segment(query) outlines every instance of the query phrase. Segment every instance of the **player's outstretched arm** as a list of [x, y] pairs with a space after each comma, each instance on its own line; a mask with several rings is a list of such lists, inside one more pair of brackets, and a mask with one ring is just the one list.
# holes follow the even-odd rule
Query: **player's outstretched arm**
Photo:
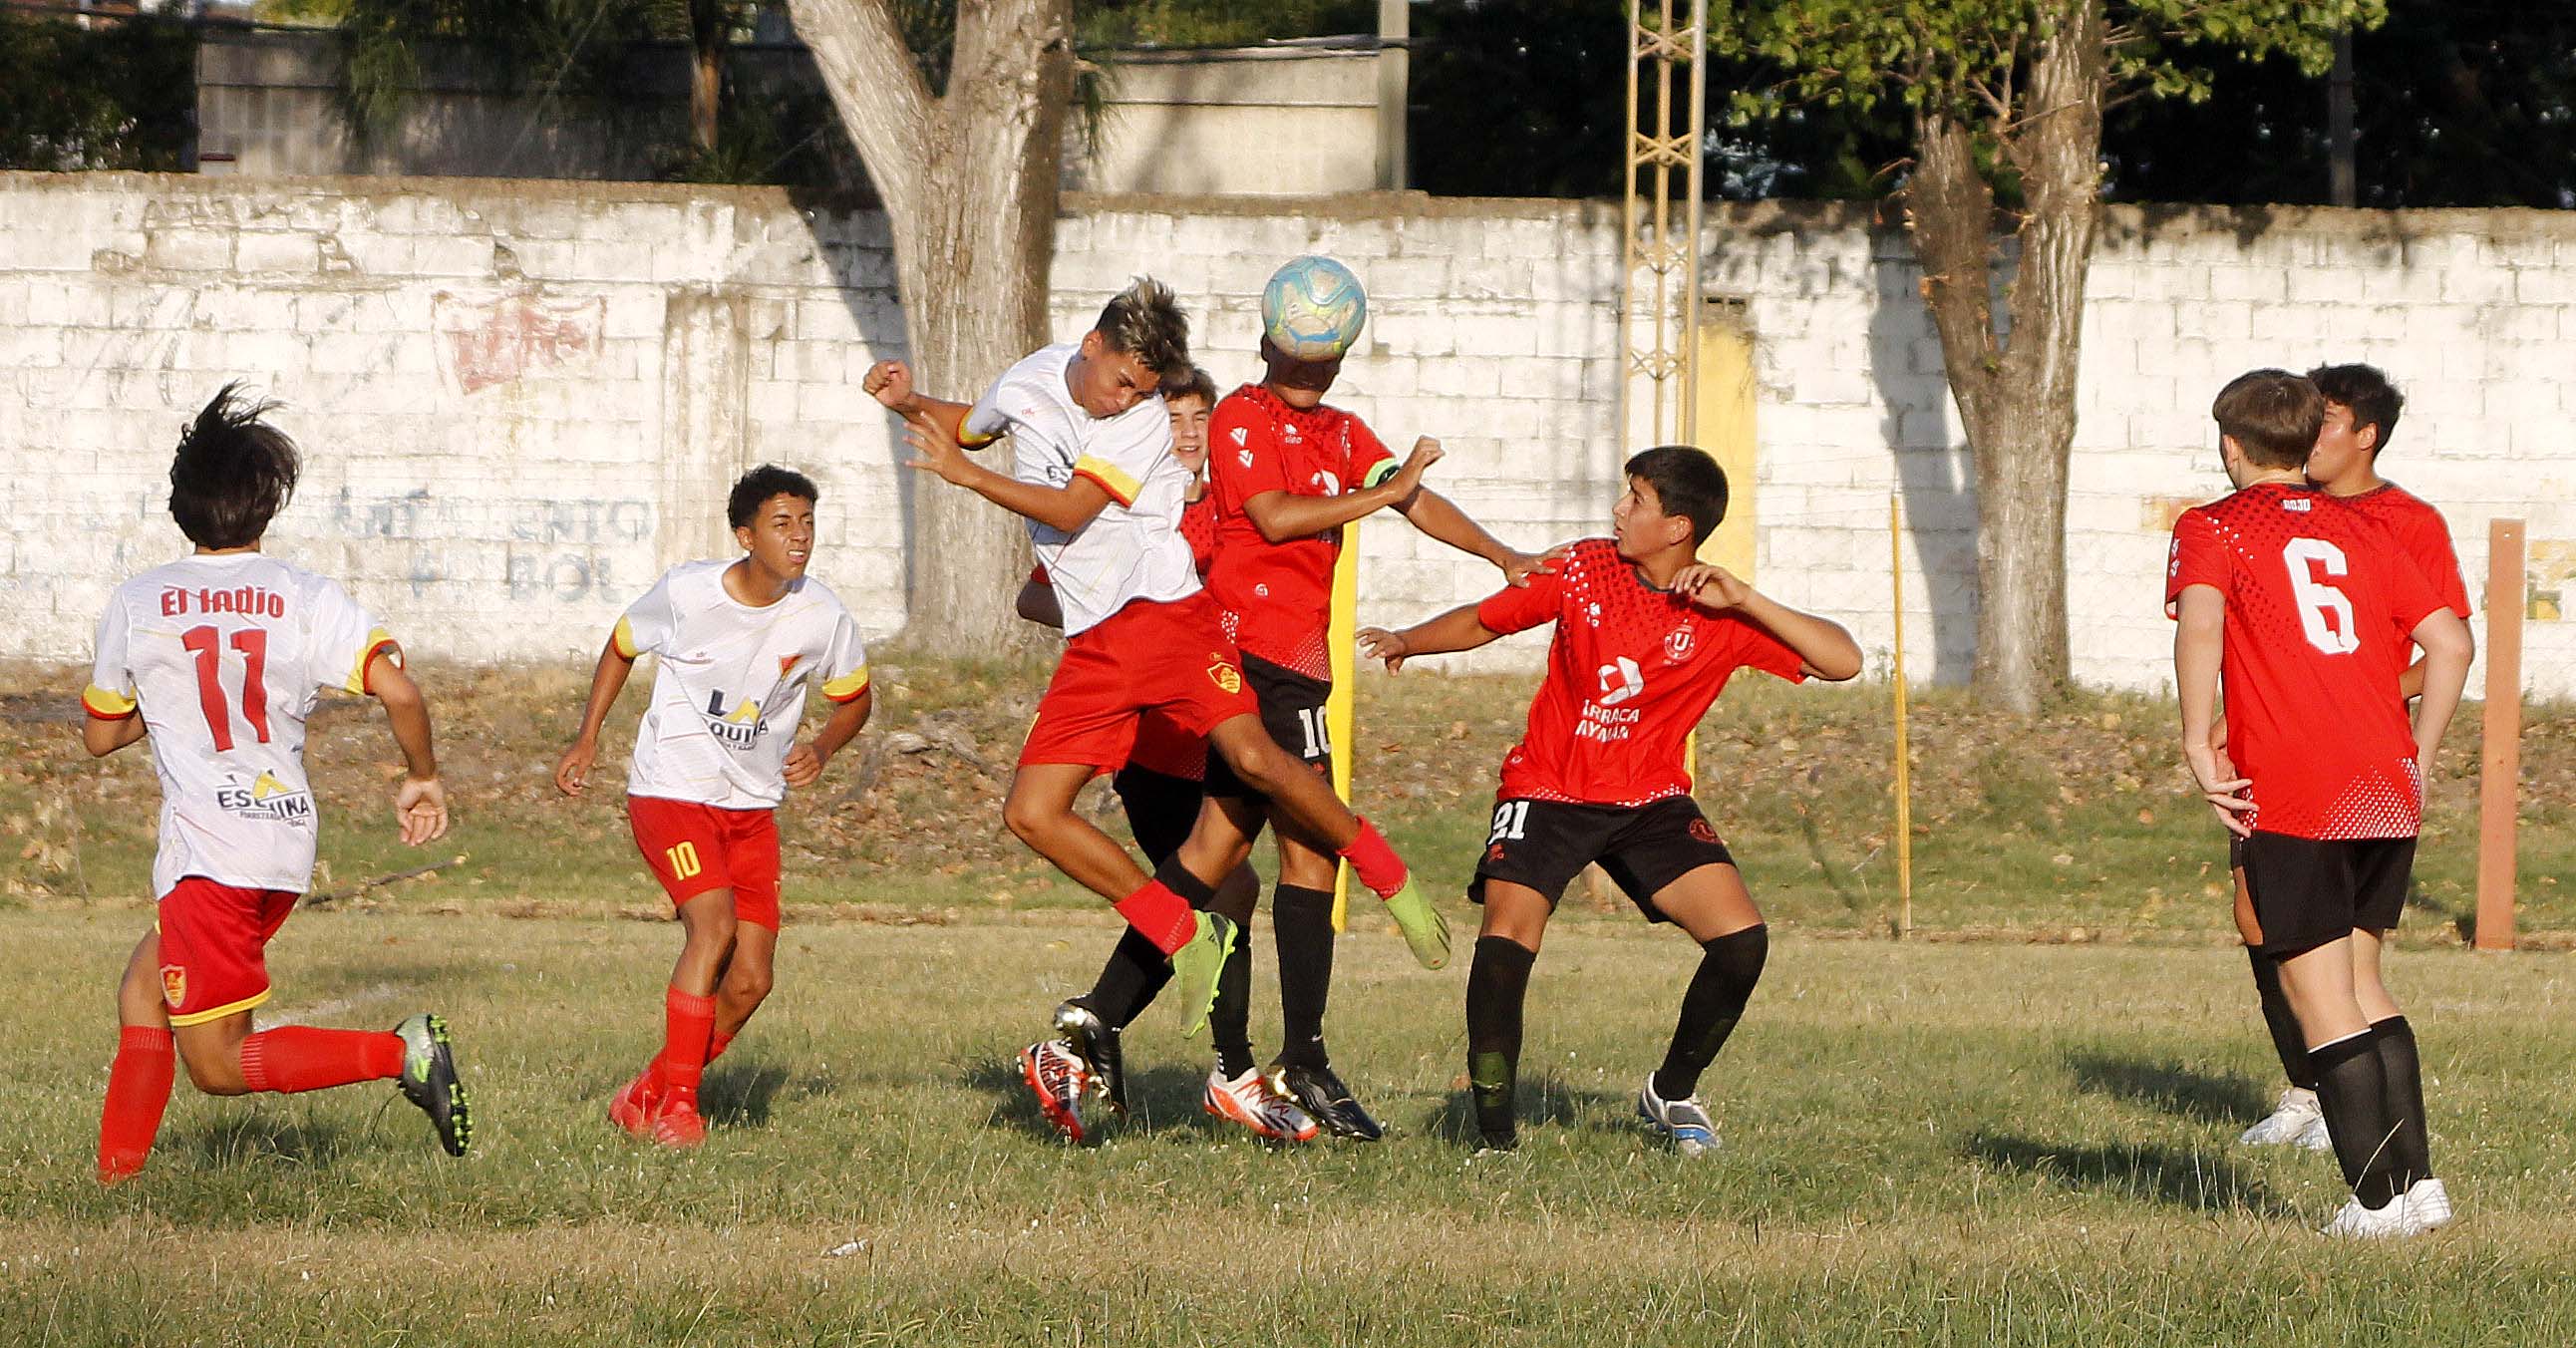
[[605, 645], [594, 672], [594, 678], [576, 739], [560, 756], [554, 777], [558, 790], [568, 796], [579, 796], [585, 790], [588, 772], [596, 759], [598, 737], [606, 717], [631, 673], [636, 660], [620, 651], [614, 635]]
[[1396, 507], [1422, 533], [1497, 566], [1512, 587], [1526, 587], [1532, 575], [1552, 573], [1572, 544], [1562, 544], [1538, 554], [1523, 553], [1503, 543], [1447, 498], [1432, 490], [1422, 489]]
[[1452, 610], [1419, 624], [1397, 631], [1374, 627], [1361, 629], [1355, 636], [1358, 651], [1363, 658], [1382, 660], [1390, 672], [1399, 671], [1405, 660], [1416, 656], [1473, 650], [1495, 640], [1502, 635], [1484, 626], [1478, 616], [1478, 605], [1470, 604]]
[[863, 377], [863, 390], [889, 409], [910, 422], [927, 420], [952, 437], [963, 440], [963, 420], [971, 409], [969, 405], [929, 397], [918, 392], [907, 364], [901, 361], [878, 361]]
[[1388, 506], [1403, 509], [1420, 493], [1423, 474], [1445, 454], [1437, 441], [1430, 437], [1421, 437], [1402, 465], [1381, 483], [1334, 496], [1300, 496], [1284, 490], [1262, 491], [1244, 500], [1244, 512], [1267, 542], [1280, 543], [1309, 536], [1342, 526]]
[[2197, 788], [2225, 828], [2240, 837], [2252, 832], [2244, 817], [2254, 804], [2242, 794], [2252, 783], [2238, 775], [2216, 740], [2224, 623], [2224, 595], [2212, 585], [2187, 586], [2177, 598], [2175, 652], [2176, 686], [2181, 701], [2183, 753]]
[[1762, 626], [1800, 655], [1806, 677], [1841, 682], [1856, 677], [1864, 665], [1861, 651], [1846, 629], [1834, 621], [1780, 604], [1723, 568], [1709, 563], [1689, 565], [1675, 576], [1671, 589], [1714, 611], [1734, 611]]
[[830, 759], [864, 728], [872, 712], [873, 688], [866, 688], [850, 701], [840, 704], [813, 739], [791, 750], [784, 760], [782, 774], [787, 786], [801, 788], [818, 781]]
[[941, 479], [973, 491], [1005, 509], [1068, 534], [1080, 531], [1110, 503], [1109, 491], [1087, 476], [1075, 476], [1063, 488], [1026, 482], [980, 465], [968, 457], [952, 432], [926, 419], [909, 420], [905, 434], [917, 453], [905, 466], [934, 474]]
[[101, 757], [138, 742], [146, 736], [146, 725], [138, 711], [129, 711], [121, 718], [103, 719], [94, 715], [85, 715], [82, 730], [84, 748], [94, 757]]
[[395, 807], [399, 836], [404, 843], [418, 847], [446, 834], [450, 819], [435, 759], [431, 722], [424, 696], [391, 651], [381, 651], [370, 660], [363, 686], [382, 703], [406, 765], [406, 775], [397, 788]]
[[2468, 627], [2455, 613], [2445, 607], [2428, 615], [2413, 629], [2412, 638], [2424, 652], [2420, 665], [2423, 675], [2413, 723], [2417, 760], [2428, 786], [2435, 753], [2462, 696], [2474, 649]]

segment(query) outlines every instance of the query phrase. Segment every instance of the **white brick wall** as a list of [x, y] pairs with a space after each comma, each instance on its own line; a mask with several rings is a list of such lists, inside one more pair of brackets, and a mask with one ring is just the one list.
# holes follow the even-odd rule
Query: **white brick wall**
[[[784, 461], [815, 475], [826, 495], [820, 568], [881, 637], [903, 625], [902, 483], [886, 421], [854, 388], [859, 371], [903, 342], [883, 219], [800, 209], [772, 190], [447, 180], [0, 176], [0, 456], [13, 490], [0, 535], [0, 648], [44, 658], [81, 659], [107, 585], [184, 547], [163, 508], [168, 451], [183, 420], [223, 380], [246, 377], [289, 404], [281, 419], [309, 451], [304, 487], [274, 532], [278, 550], [346, 578], [420, 649], [476, 660], [582, 653], [662, 564], [722, 545], [720, 485], [750, 462]], [[2113, 212], [2094, 269], [2069, 513], [2075, 672], [2088, 683], [2152, 689], [2169, 680], [2169, 635], [2158, 608], [2166, 503], [2222, 491], [2205, 406], [2225, 378], [2251, 366], [2366, 358], [2390, 370], [2411, 399], [2385, 470], [2446, 510], [2479, 595], [2489, 519], [2529, 518], [2536, 586], [2576, 598], [2576, 447], [2562, 430], [2576, 395], [2558, 376], [2576, 357], [2576, 223], [2533, 212]], [[1617, 212], [1592, 204], [1363, 198], [1312, 202], [1073, 198], [1055, 266], [1057, 329], [1069, 336], [1134, 273], [1164, 277], [1194, 306], [1201, 357], [1225, 387], [1254, 375], [1258, 285], [1279, 259], [1306, 250], [1341, 255], [1371, 284], [1373, 320], [1336, 393], [1401, 453], [1421, 433], [1449, 448], [1432, 482], [1502, 534], [1527, 545], [1602, 530], [1616, 489]], [[1767, 205], [1718, 211], [1710, 221], [1710, 293], [1740, 300], [1757, 345], [1759, 585], [1844, 620], [1876, 655], [1889, 645], [1886, 509], [1891, 490], [1906, 501], [1910, 668], [1921, 677], [1963, 678], [1972, 659], [1974, 482], [1905, 243], [1850, 207]], [[1491, 572], [1387, 516], [1362, 526], [1365, 620], [1407, 620], [1487, 591]], [[2544, 694], [2576, 695], [2576, 619], [2529, 625], [2526, 682]], [[923, 372], [934, 389], [963, 396], [984, 372]], [[1528, 662], [1540, 646], [1523, 637], [1485, 660]]]

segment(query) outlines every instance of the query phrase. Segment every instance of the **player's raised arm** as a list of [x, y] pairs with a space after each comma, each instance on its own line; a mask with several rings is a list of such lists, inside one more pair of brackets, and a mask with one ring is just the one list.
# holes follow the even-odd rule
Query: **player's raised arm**
[[905, 466], [932, 473], [947, 482], [967, 488], [1012, 512], [1068, 534], [1079, 532], [1113, 500], [1110, 491], [1094, 478], [1078, 474], [1061, 487], [1023, 481], [980, 465], [968, 456], [954, 434], [935, 420], [923, 418], [908, 421], [905, 436], [916, 452]]
[[404, 843], [418, 847], [446, 834], [450, 820], [435, 758], [431, 722], [424, 695], [401, 664], [398, 653], [389, 646], [371, 655], [363, 680], [363, 687], [382, 704], [406, 764], [406, 774], [397, 789], [395, 805], [399, 835]]
[[917, 391], [907, 363], [888, 359], [874, 364], [863, 377], [862, 390], [910, 423], [933, 425], [957, 441], [979, 448], [998, 437], [970, 437], [963, 426], [971, 405], [930, 397]]
[[1843, 682], [1858, 675], [1864, 661], [1857, 643], [1839, 623], [1778, 603], [1722, 567], [1699, 562], [1683, 569], [1673, 580], [1671, 589], [1714, 611], [1734, 611], [1753, 621], [1791, 648], [1801, 658], [1805, 677]]
[[1276, 543], [1307, 537], [1354, 521], [1385, 507], [1403, 507], [1418, 497], [1424, 473], [1445, 454], [1436, 440], [1423, 436], [1400, 467], [1385, 459], [1390, 469], [1379, 481], [1341, 495], [1304, 496], [1282, 489], [1259, 491], [1244, 501], [1244, 513], [1267, 542]]
[[600, 732], [610, 708], [614, 705], [633, 669], [638, 653], [624, 646], [625, 628], [623, 624], [604, 646], [596, 666], [582, 721], [574, 742], [561, 754], [553, 777], [560, 792], [568, 796], [579, 796], [585, 791], [588, 773], [595, 762]]
[[1382, 660], [1390, 672], [1399, 671], [1405, 660], [1416, 656], [1469, 651], [1490, 643], [1503, 635], [1485, 626], [1479, 617], [1480, 605], [1470, 603], [1396, 632], [1374, 626], [1360, 630], [1355, 638], [1363, 658]]

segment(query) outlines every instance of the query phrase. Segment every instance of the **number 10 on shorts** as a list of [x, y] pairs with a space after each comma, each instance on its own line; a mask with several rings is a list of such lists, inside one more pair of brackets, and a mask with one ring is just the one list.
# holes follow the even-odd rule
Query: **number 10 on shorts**
[[693, 841], [684, 840], [666, 849], [665, 855], [674, 876], [679, 879], [690, 879], [701, 873], [702, 865]]

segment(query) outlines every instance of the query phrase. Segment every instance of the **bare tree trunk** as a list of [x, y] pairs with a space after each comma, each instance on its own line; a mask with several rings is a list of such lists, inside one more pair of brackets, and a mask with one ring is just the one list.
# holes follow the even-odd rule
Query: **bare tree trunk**
[[[1010, 363], [1048, 341], [1049, 274], [1059, 199], [1058, 146], [1073, 79], [1070, 0], [967, 0], [961, 2], [948, 93], [935, 98], [923, 84], [885, 0], [793, 0], [792, 13], [889, 213], [910, 354], [921, 388], [937, 396], [971, 400]], [[1010, 608], [1029, 563], [1022, 522], [971, 494], [925, 480], [915, 487], [910, 546], [908, 637], [950, 655], [984, 656], [1024, 648], [1032, 637]]]
[[711, 155], [717, 147], [723, 52], [728, 38], [727, 5], [721, 0], [691, 0], [689, 7], [693, 60], [690, 87], [691, 136], [693, 148], [702, 156]]
[[2002, 323], [1994, 312], [1994, 197], [1976, 162], [1976, 130], [1937, 111], [1918, 116], [1919, 163], [1906, 197], [1916, 249], [1926, 275], [1925, 299], [1941, 339], [1946, 371], [1976, 462], [1979, 514], [1977, 537], [1979, 605], [1973, 687], [1981, 700], [2029, 714], [2069, 678], [2065, 551], [2068, 463], [2075, 429], [2081, 321], [2090, 256], [2098, 222], [2100, 104], [2106, 73], [2099, 0], [2062, 0], [2057, 29], [2033, 61], [2028, 120], [1998, 131], [2005, 157], [2019, 175], [2025, 203]]

